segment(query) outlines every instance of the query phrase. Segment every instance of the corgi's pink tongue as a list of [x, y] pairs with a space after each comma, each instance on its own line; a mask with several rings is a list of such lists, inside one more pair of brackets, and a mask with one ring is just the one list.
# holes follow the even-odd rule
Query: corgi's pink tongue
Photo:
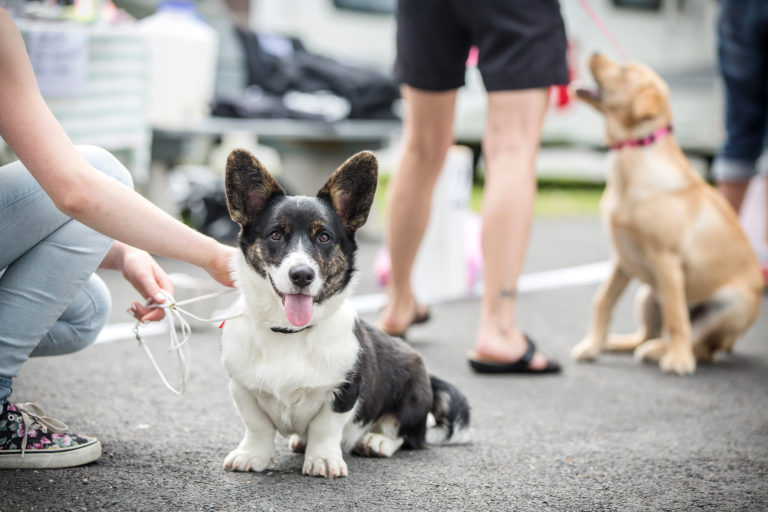
[[313, 299], [311, 296], [302, 294], [285, 294], [284, 306], [287, 318], [293, 325], [301, 327], [307, 324], [311, 319], [313, 312]]

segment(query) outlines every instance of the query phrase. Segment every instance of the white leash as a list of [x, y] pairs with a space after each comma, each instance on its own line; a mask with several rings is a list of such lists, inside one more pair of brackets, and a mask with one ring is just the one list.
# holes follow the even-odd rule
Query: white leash
[[[183, 348], [189, 341], [191, 334], [191, 327], [189, 322], [181, 315], [185, 315], [196, 320], [203, 322], [215, 323], [222, 322], [242, 316], [242, 313], [223, 318], [201, 318], [180, 307], [180, 306], [214, 298], [238, 290], [230, 289], [188, 299], [177, 303], [169, 292], [161, 290], [166, 299], [165, 303], [148, 303], [147, 308], [164, 308], [169, 327], [170, 343], [168, 351], [176, 351], [181, 377], [181, 383], [180, 390], [173, 387], [166, 378], [145, 341], [141, 336], [139, 330], [142, 325], [139, 320], [132, 330], [139, 344], [143, 348], [161, 379], [167, 388], [178, 396], [184, 395], [188, 373], [188, 367]], [[181, 338], [176, 328], [176, 322], [178, 322]]]

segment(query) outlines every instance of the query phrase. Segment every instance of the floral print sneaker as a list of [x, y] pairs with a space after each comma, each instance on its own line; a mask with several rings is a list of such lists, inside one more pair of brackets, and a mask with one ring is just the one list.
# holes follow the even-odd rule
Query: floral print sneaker
[[100, 442], [95, 439], [69, 433], [66, 425], [57, 420], [47, 417], [37, 404], [32, 403], [16, 404], [5, 402], [0, 413], [0, 469], [35, 468], [56, 468], [76, 466], [92, 462], [101, 456], [102, 450]]

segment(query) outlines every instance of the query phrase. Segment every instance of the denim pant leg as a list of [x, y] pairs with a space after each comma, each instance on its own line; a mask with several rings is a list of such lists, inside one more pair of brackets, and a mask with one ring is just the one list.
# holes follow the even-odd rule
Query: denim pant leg
[[111, 296], [106, 285], [98, 275], [92, 274], [52, 327], [32, 352], [30, 357], [61, 355], [70, 353], [83, 349], [95, 341], [108, 318], [111, 308]]
[[[106, 320], [109, 308], [109, 296], [103, 284], [93, 273], [112, 244], [112, 240], [61, 213], [19, 161], [0, 168], [0, 269], [4, 269], [0, 278], [0, 403], [11, 394], [11, 382], [30, 355], [50, 355], [72, 352], [93, 341]], [[101, 149], [87, 146], [77, 148], [92, 166], [130, 185], [130, 174], [112, 155]]]
[[763, 0], [722, 0], [718, 21], [718, 44], [719, 64], [725, 88], [726, 112], [726, 139], [714, 163], [712, 171], [717, 181], [749, 181], [756, 172], [756, 161], [762, 152], [768, 132], [768, 53], [765, 48], [768, 43], [768, 3]]

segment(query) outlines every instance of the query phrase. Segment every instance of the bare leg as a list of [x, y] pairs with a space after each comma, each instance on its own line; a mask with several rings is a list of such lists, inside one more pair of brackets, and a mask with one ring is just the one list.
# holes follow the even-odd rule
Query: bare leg
[[387, 241], [392, 264], [391, 282], [388, 291], [388, 303], [379, 317], [379, 326], [388, 333], [404, 332], [418, 308], [411, 286], [411, 273], [417, 252], [428, 223], [433, 189], [442, 167], [446, 153], [453, 141], [453, 121], [456, 91], [429, 92], [403, 86], [402, 93], [406, 108], [404, 120], [404, 150], [400, 166], [390, 182], [388, 197]]
[[[739, 212], [749, 185], [749, 181], [718, 181], [717, 187], [720, 192], [732, 206], [737, 213]], [[768, 196], [768, 187], [765, 194]]]
[[[483, 220], [482, 243], [484, 262], [484, 292], [481, 317], [475, 344], [475, 355], [512, 362], [520, 359], [528, 346], [517, 325], [516, 316], [516, 298], [514, 294], [526, 251], [536, 191], [535, 160], [539, 148], [541, 126], [546, 108], [547, 94], [545, 89], [532, 90], [492, 92], [488, 94], [488, 116], [483, 149], [486, 162], [486, 185], [484, 195], [482, 216]], [[531, 369], [543, 369], [546, 365], [546, 358], [537, 352], [530, 364]]]

